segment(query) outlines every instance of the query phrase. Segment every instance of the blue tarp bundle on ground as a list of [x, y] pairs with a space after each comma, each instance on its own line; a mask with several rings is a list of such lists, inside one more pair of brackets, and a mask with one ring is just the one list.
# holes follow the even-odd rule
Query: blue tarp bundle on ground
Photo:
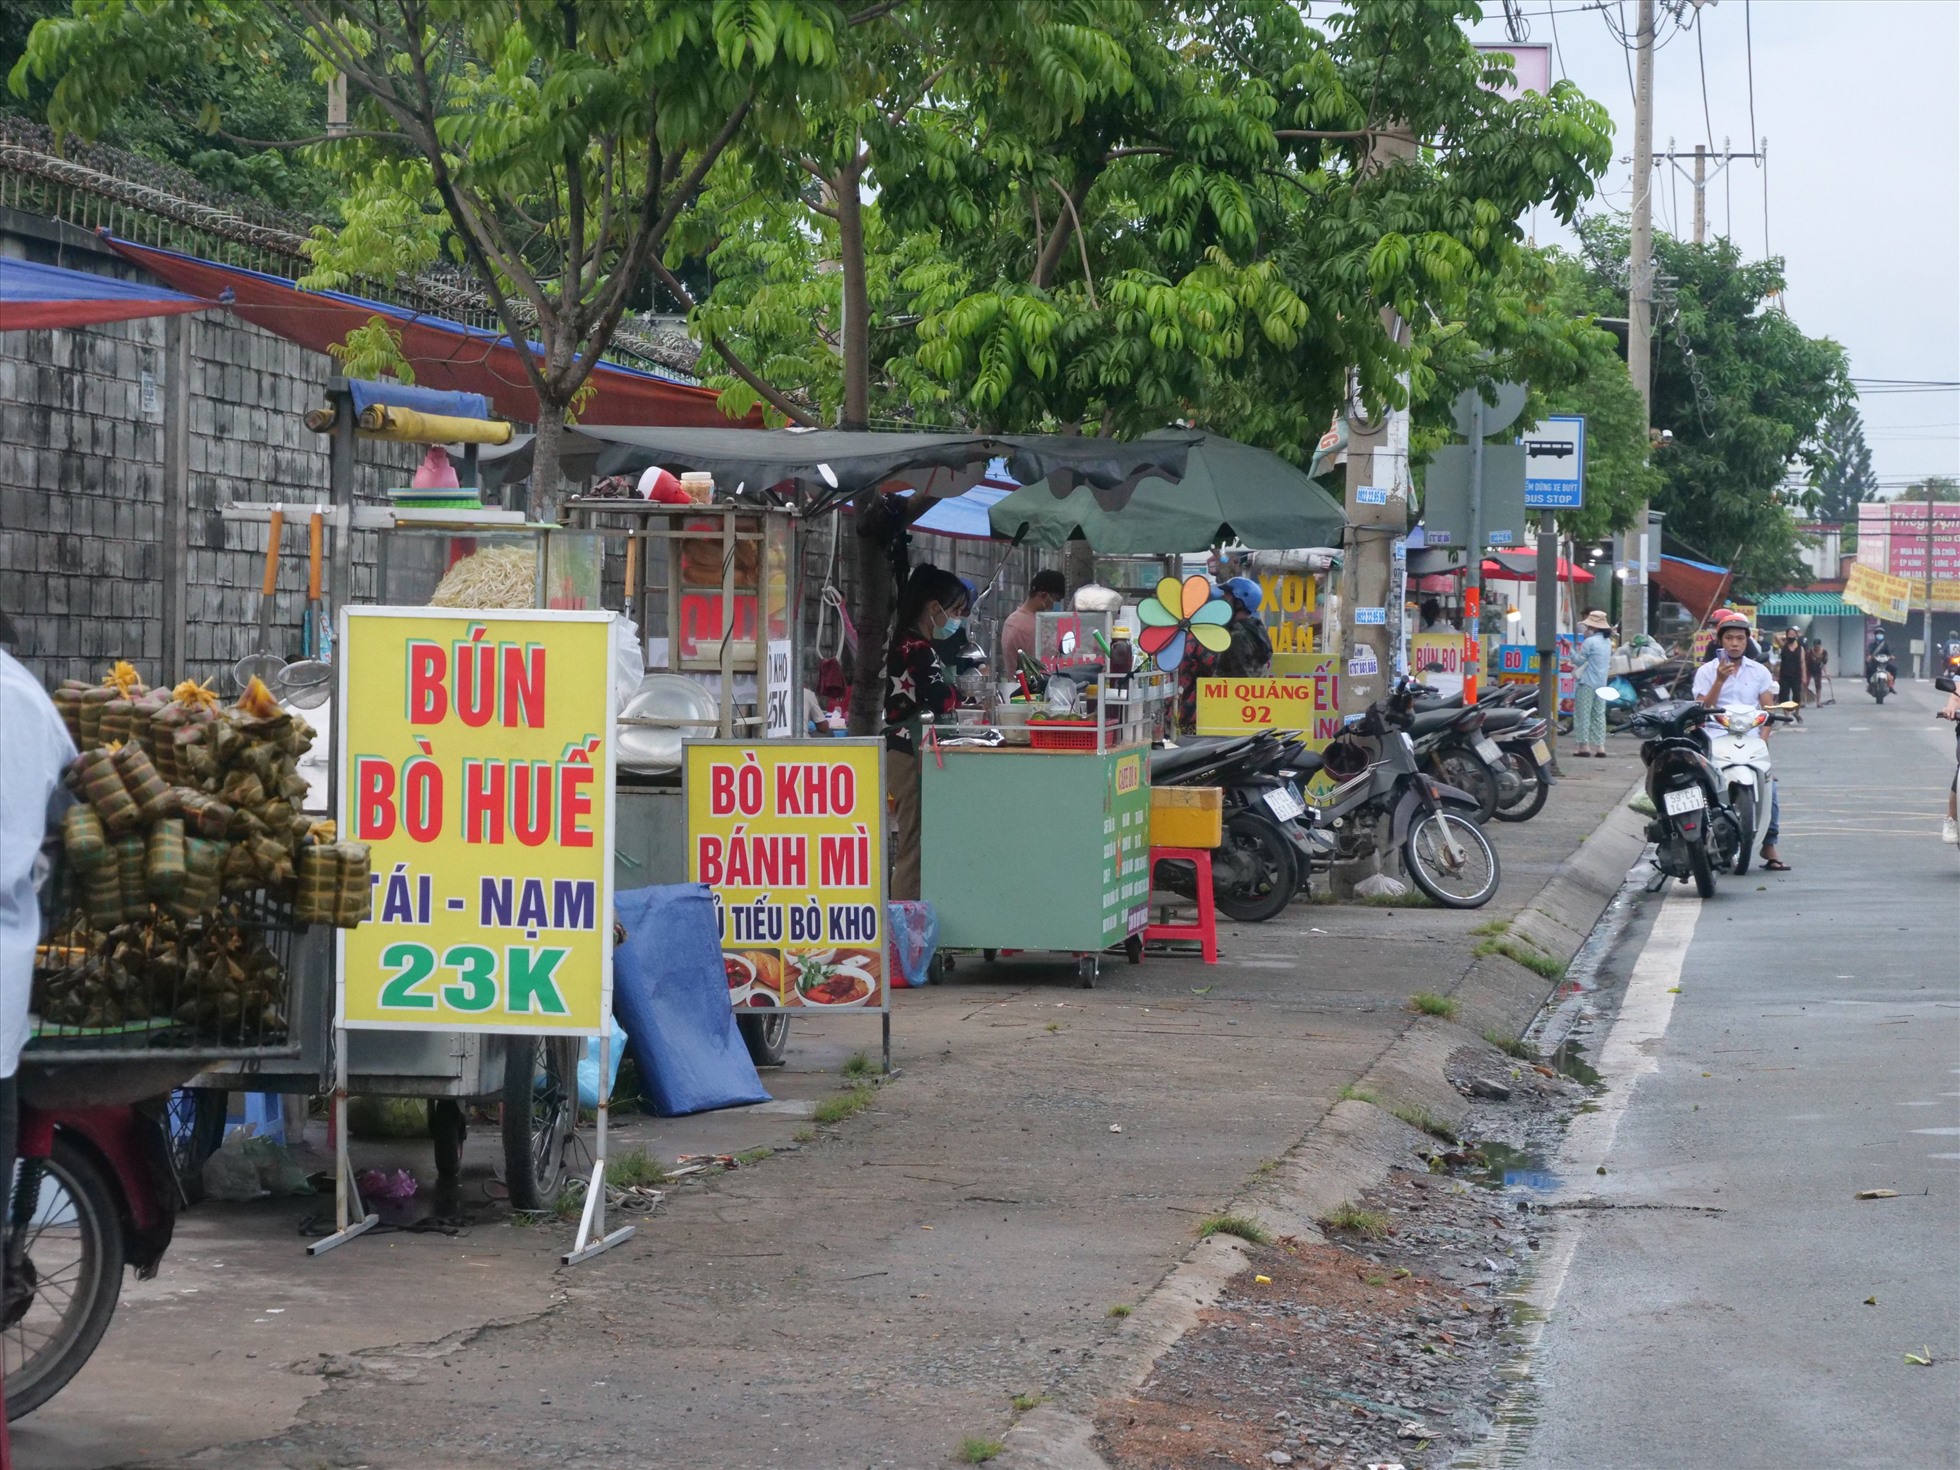
[[712, 901], [704, 885], [680, 884], [616, 892], [613, 911], [626, 933], [614, 954], [614, 1011], [629, 1034], [657, 1115], [674, 1116], [770, 1100], [743, 1042], [731, 1007]]

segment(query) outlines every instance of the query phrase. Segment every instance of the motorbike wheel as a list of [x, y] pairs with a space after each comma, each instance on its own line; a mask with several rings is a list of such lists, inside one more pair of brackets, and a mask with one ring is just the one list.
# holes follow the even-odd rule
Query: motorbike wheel
[[196, 1204], [205, 1197], [201, 1174], [203, 1165], [223, 1142], [228, 1104], [228, 1091], [212, 1088], [181, 1088], [169, 1095], [168, 1110], [171, 1167], [185, 1203]]
[[576, 1124], [578, 1100], [577, 1065], [581, 1044], [577, 1039], [511, 1037], [503, 1088], [501, 1129], [509, 1197], [513, 1209], [544, 1210], [555, 1204], [566, 1175], [565, 1151]]
[[124, 1244], [114, 1188], [93, 1152], [58, 1129], [48, 1160], [22, 1160], [7, 1235], [7, 1295], [0, 1312], [0, 1367], [4, 1367], [7, 1419], [11, 1422], [40, 1407], [80, 1371], [103, 1337], [116, 1308], [124, 1262]]
[[1299, 866], [1290, 841], [1274, 824], [1250, 811], [1240, 810], [1227, 819], [1221, 847], [1213, 859], [1214, 902], [1218, 911], [1239, 922], [1265, 922], [1284, 910], [1300, 886]]
[[1735, 861], [1734, 872], [1738, 877], [1746, 874], [1753, 859], [1754, 854], [1757, 811], [1755, 790], [1744, 788], [1738, 791], [1733, 803], [1735, 818], [1741, 833], [1741, 840], [1738, 854]]
[[1523, 822], [1535, 817], [1543, 808], [1549, 795], [1550, 783], [1542, 767], [1529, 755], [1507, 752], [1504, 758], [1506, 765], [1516, 773], [1524, 787], [1524, 794], [1507, 806], [1501, 805], [1494, 815], [1497, 820], [1509, 822]]
[[1882, 706], [1889, 691], [1882, 686], [1875, 688], [1871, 691], [1875, 700], [1878, 705]]
[[[1459, 811], [1443, 810], [1423, 814], [1413, 822], [1403, 842], [1404, 867], [1420, 889], [1435, 902], [1449, 908], [1469, 909], [1483, 906], [1496, 894], [1501, 878], [1499, 860], [1480, 826]], [[1452, 839], [1461, 855], [1453, 861], [1448, 850]]]
[[1461, 745], [1448, 745], [1441, 748], [1436, 755], [1437, 774], [1441, 780], [1466, 792], [1476, 800], [1479, 814], [1476, 819], [1479, 824], [1488, 821], [1498, 809], [1497, 783], [1493, 774], [1473, 750]]
[[1687, 845], [1688, 862], [1698, 896], [1704, 900], [1713, 898], [1716, 887], [1714, 869], [1705, 842], [1694, 842]]
[[782, 1066], [785, 1061], [790, 1018], [786, 1012], [776, 1011], [760, 1014], [738, 1015], [738, 1027], [752, 1061], [758, 1066]]

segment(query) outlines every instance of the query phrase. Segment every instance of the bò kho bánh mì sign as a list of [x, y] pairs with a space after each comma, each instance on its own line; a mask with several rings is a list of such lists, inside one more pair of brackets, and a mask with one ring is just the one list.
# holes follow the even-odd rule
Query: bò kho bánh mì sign
[[685, 746], [684, 773], [689, 878], [708, 886], [715, 902], [731, 1003], [739, 1010], [787, 1008], [885, 1010], [889, 1004], [885, 899], [886, 825], [882, 741], [826, 739], [810, 741], [692, 741]]
[[345, 1027], [593, 1035], [602, 1031], [610, 1004], [614, 770], [611, 736], [614, 712], [610, 614], [355, 607], [342, 609], [339, 698], [339, 830], [371, 847], [374, 920], [341, 934], [338, 1022]]
[[1307, 737], [1310, 744], [1324, 743], [1339, 732], [1338, 675], [1325, 672], [1305, 675], [1274, 675], [1238, 678], [1200, 678], [1197, 683], [1196, 722], [1198, 735], [1241, 735], [1267, 730], [1296, 731]]

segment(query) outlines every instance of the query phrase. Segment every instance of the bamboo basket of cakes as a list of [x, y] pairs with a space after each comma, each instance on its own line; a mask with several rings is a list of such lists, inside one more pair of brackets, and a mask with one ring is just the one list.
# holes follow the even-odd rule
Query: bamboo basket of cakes
[[243, 1056], [287, 1050], [294, 936], [311, 924], [355, 927], [370, 915], [369, 854], [364, 844], [338, 842], [333, 823], [307, 817], [299, 808], [307, 787], [295, 764], [317, 735], [304, 719], [281, 706], [256, 678], [235, 705], [225, 706], [210, 689], [188, 682], [169, 690], [146, 688], [127, 662], [94, 687], [70, 680], [53, 697], [80, 753], [64, 777], [75, 801], [60, 817], [58, 874], [50, 890], [48, 939], [37, 950], [32, 995], [33, 1047], [69, 1055], [93, 1051]]

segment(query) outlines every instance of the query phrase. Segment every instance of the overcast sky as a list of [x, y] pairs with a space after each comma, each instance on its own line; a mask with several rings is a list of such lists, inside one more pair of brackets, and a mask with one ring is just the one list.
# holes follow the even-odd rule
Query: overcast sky
[[[1681, 34], [1664, 16], [1655, 61], [1655, 147], [1692, 151], [1697, 142], [1751, 152], [1749, 53], [1753, 48], [1755, 135], [1768, 137], [1767, 251], [1787, 259], [1788, 311], [1807, 333], [1832, 337], [1847, 347], [1854, 377], [1960, 380], [1960, 0], [1752, 0], [1719, 0], [1701, 7], [1693, 29]], [[1632, 140], [1630, 57], [1607, 22], [1635, 23], [1631, 0], [1602, 9], [1583, 0], [1521, 0], [1532, 43], [1556, 43], [1553, 76], [1566, 75], [1611, 110], [1616, 126], [1615, 163], [1594, 206], [1623, 212], [1629, 207]], [[1876, 395], [1866, 391], [1861, 404], [1876, 471], [1887, 491], [1926, 474], [1960, 475], [1960, 391]], [[1708, 189], [1708, 233], [1729, 235], [1751, 259], [1765, 254], [1764, 175], [1752, 161], [1738, 161]], [[1687, 238], [1692, 230], [1692, 190], [1686, 178], [1664, 172], [1656, 179], [1655, 225]], [[1474, 32], [1478, 41], [1506, 40], [1499, 0], [1486, 0], [1489, 19]], [[1569, 243], [1554, 217], [1542, 212], [1535, 223], [1542, 243]]]

